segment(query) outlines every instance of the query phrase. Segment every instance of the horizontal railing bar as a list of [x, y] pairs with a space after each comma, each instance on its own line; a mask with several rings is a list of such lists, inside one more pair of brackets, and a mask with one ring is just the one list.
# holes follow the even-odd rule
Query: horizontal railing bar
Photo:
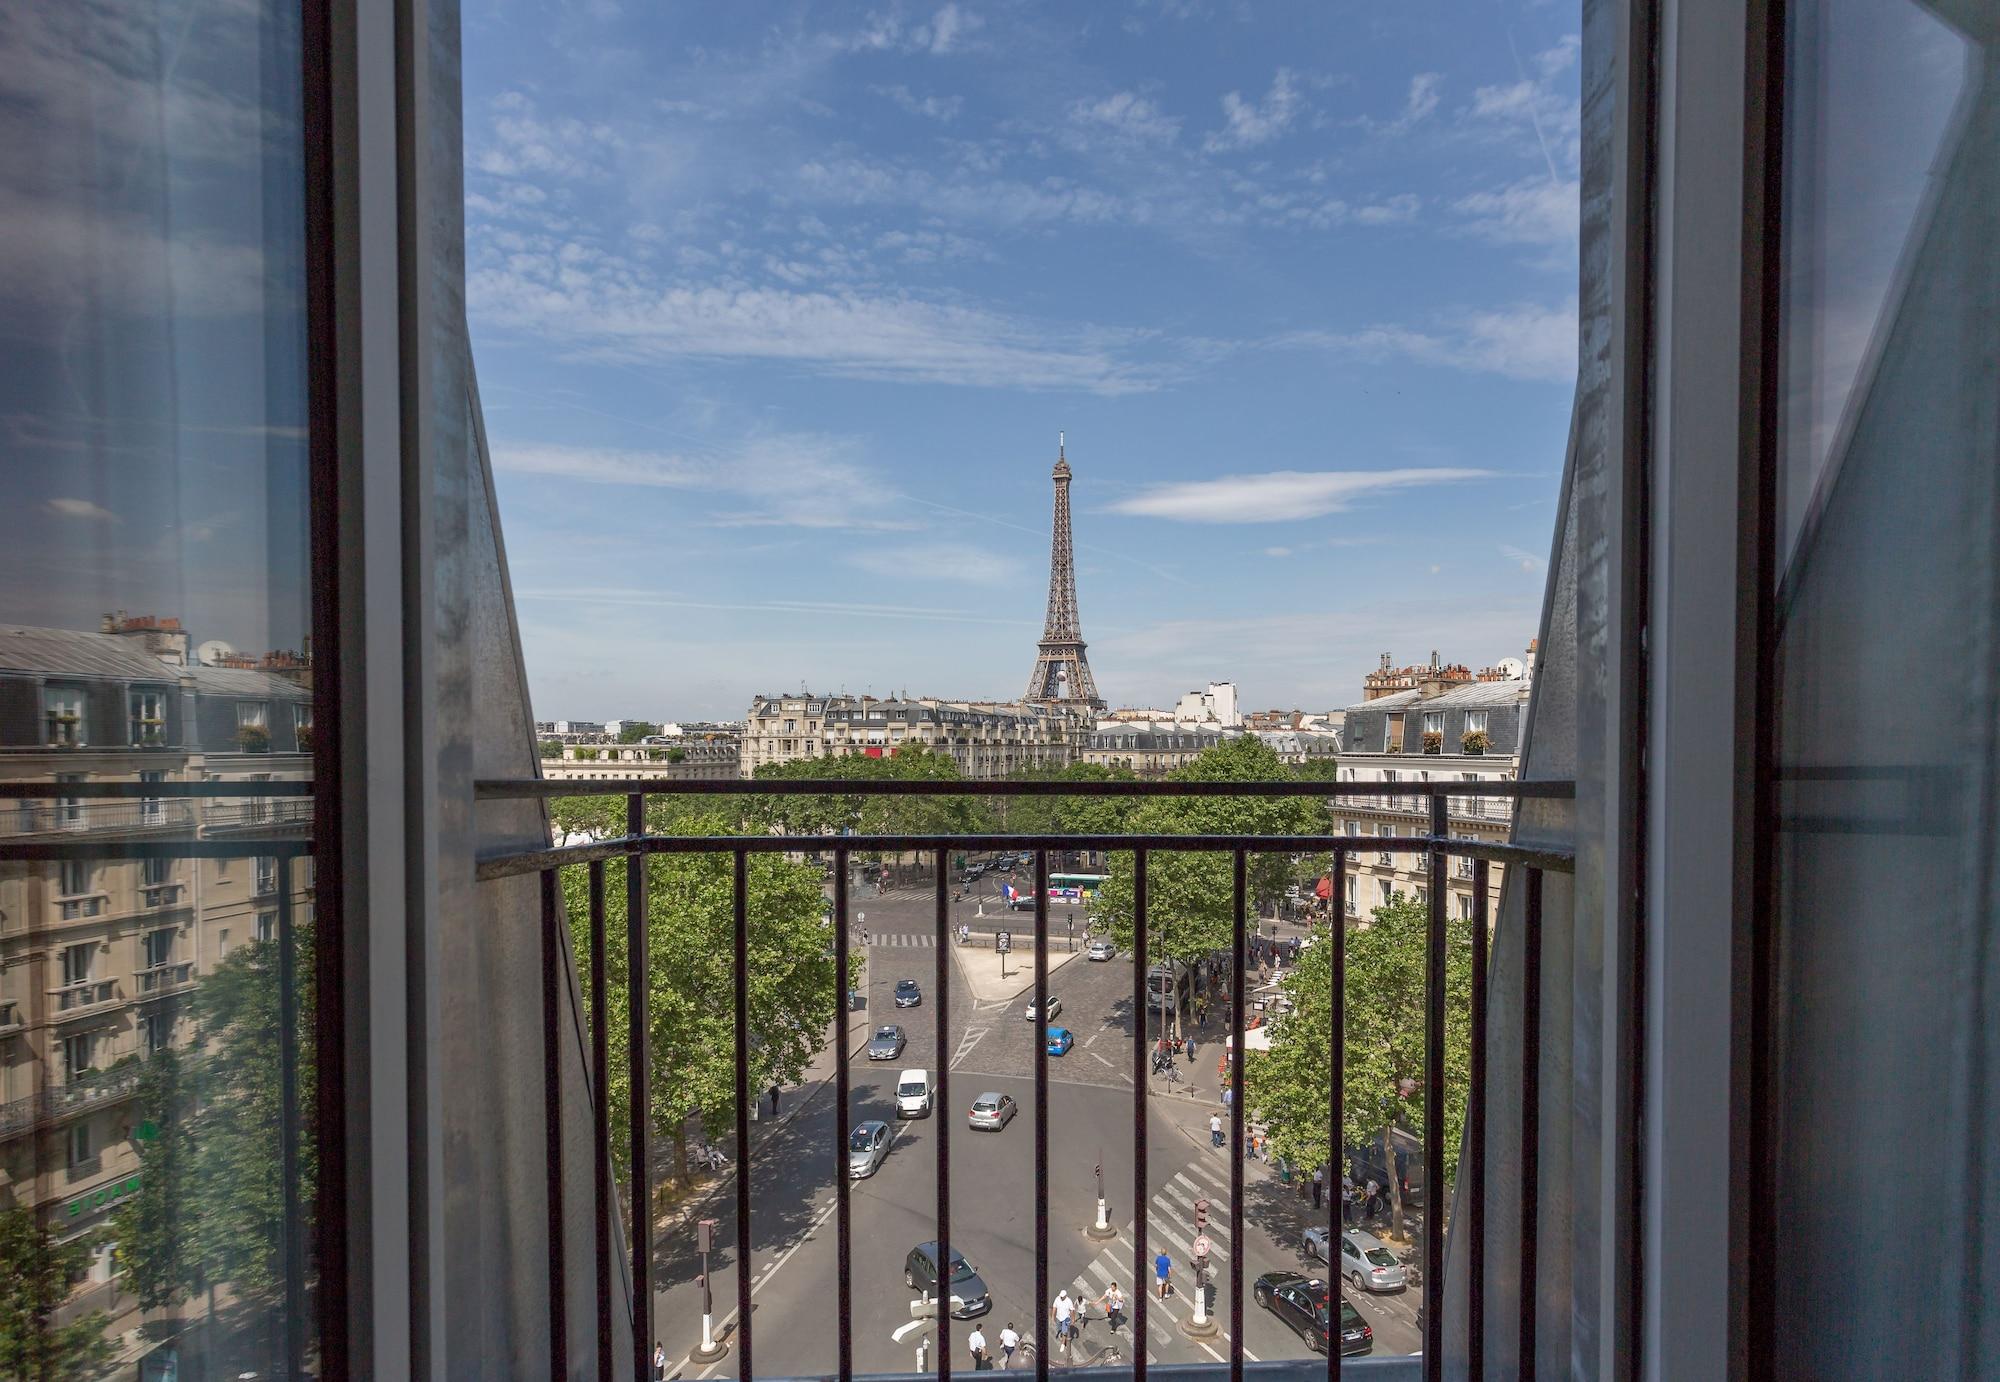
[[251, 838], [121, 841], [82, 839], [60, 841], [15, 843], [0, 840], [0, 862], [54, 862], [72, 860], [135, 859], [226, 859], [258, 857], [283, 858], [314, 854], [314, 843], [310, 838], [262, 836]]
[[1141, 781], [935, 781], [780, 779], [699, 779], [666, 783], [657, 778], [634, 777], [578, 780], [492, 779], [475, 782], [475, 798], [485, 800], [621, 795], [637, 792], [660, 796], [714, 795], [837, 796], [936, 796], [1025, 797], [1041, 796], [1144, 797], [1311, 797], [1443, 795], [1567, 799], [1574, 797], [1574, 782], [1491, 779], [1473, 782]]
[[53, 780], [0, 782], [0, 800], [52, 798], [73, 799], [116, 798], [168, 799], [173, 798], [300, 797], [313, 795], [314, 783], [309, 779], [255, 780], [216, 780], [200, 781], [94, 781], [58, 782]]
[[[676, 854], [719, 853], [741, 849], [753, 853], [787, 853], [839, 849], [852, 853], [901, 852], [941, 849], [993, 850], [1076, 849], [1110, 852], [1144, 849], [1174, 852], [1326, 853], [1336, 849], [1402, 854], [1427, 854], [1433, 843], [1429, 836], [1335, 836], [1111, 834], [1027, 835], [926, 834], [922, 835], [760, 836], [669, 836], [619, 837], [582, 844], [492, 854], [480, 858], [475, 876], [482, 881], [515, 876], [550, 867], [585, 863], [633, 852]], [[1564, 872], [1573, 871], [1573, 855], [1551, 849], [1481, 842], [1451, 837], [1438, 843], [1442, 852]]]

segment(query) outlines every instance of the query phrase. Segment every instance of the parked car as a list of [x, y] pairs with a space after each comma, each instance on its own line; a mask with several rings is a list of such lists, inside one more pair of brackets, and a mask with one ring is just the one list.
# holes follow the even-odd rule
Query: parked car
[[938, 1245], [932, 1241], [917, 1244], [907, 1255], [904, 1273], [906, 1288], [939, 1296], [947, 1295], [959, 1297], [962, 1304], [949, 1312], [952, 1318], [969, 1319], [985, 1313], [993, 1307], [990, 1292], [986, 1284], [960, 1252], [955, 1249], [950, 1253], [951, 1270], [946, 1288], [940, 1289], [938, 1278]]
[[975, 1130], [999, 1131], [1018, 1113], [1018, 1105], [1010, 1096], [995, 1092], [979, 1094], [969, 1110], [969, 1126]]
[[1065, 1027], [1058, 1026], [1046, 1028], [1046, 1051], [1049, 1056], [1064, 1056], [1074, 1044], [1073, 1034]]
[[855, 1179], [867, 1178], [877, 1171], [888, 1154], [893, 1141], [893, 1134], [888, 1124], [879, 1120], [868, 1120], [856, 1125], [850, 1130], [848, 1156], [849, 1177]]
[[930, 1115], [932, 1104], [932, 1088], [927, 1069], [906, 1069], [899, 1073], [897, 1089], [897, 1104], [899, 1114], [905, 1118], [923, 1117]]
[[1329, 1346], [1330, 1302], [1338, 1298], [1342, 1357], [1366, 1354], [1372, 1351], [1372, 1330], [1350, 1303], [1333, 1295], [1325, 1281], [1286, 1270], [1259, 1275], [1252, 1290], [1255, 1301], [1297, 1332], [1314, 1352], [1326, 1352]]
[[1092, 938], [1086, 949], [1086, 960], [1091, 961], [1108, 961], [1116, 957], [1117, 950], [1114, 942], [1107, 937], [1100, 936]]
[[[1050, 993], [1047, 997], [1047, 1008], [1046, 1017], [1052, 1018], [1060, 1014], [1062, 1010], [1062, 1003], [1060, 997]], [[1031, 999], [1027, 1005], [1024, 1014], [1025, 1021], [1033, 1022], [1038, 1018], [1036, 1003]]]
[[900, 1025], [889, 1024], [877, 1027], [867, 1046], [866, 1053], [869, 1060], [892, 1060], [900, 1057], [906, 1043], [906, 1033]]
[[[1409, 1282], [1405, 1266], [1380, 1239], [1365, 1231], [1349, 1230], [1342, 1233], [1340, 1260], [1336, 1272], [1360, 1291], [1390, 1293], [1404, 1290]], [[1306, 1230], [1303, 1241], [1303, 1250], [1306, 1257], [1332, 1266], [1327, 1250], [1328, 1230], [1322, 1225]]]
[[921, 990], [916, 980], [906, 978], [898, 981], [894, 991], [895, 1006], [899, 1008], [921, 1006]]

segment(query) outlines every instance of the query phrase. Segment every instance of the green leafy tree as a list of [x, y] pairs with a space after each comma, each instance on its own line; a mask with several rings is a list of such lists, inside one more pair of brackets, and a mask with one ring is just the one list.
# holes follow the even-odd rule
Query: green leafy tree
[[[1162, 957], [1189, 965], [1233, 946], [1233, 862], [1229, 854], [1154, 851], [1148, 865], [1148, 932], [1152, 961]], [[1141, 834], [1249, 834], [1302, 836], [1328, 833], [1329, 818], [1323, 804], [1309, 798], [1281, 797], [1148, 798], [1127, 816], [1127, 830]], [[1252, 736], [1225, 740], [1170, 775], [1173, 781], [1281, 781], [1289, 775], [1272, 750]], [[1134, 938], [1134, 861], [1129, 852], [1111, 854], [1107, 880], [1097, 898], [1097, 910], [1121, 948], [1130, 949]], [[1263, 853], [1250, 856], [1247, 884], [1253, 916], [1256, 899], [1281, 893], [1294, 865], [1286, 853]]]
[[[648, 1100], [654, 1132], [673, 1148], [677, 1175], [686, 1181], [689, 1127], [718, 1138], [734, 1123], [734, 964], [733, 859], [728, 854], [647, 856], [648, 1006], [653, 1061]], [[812, 1059], [824, 1048], [837, 1008], [832, 938], [823, 917], [820, 871], [776, 855], [753, 854], [748, 866], [750, 1084], [753, 1091], [800, 1080]], [[606, 870], [607, 992], [590, 994], [587, 964], [580, 964], [592, 1020], [607, 1019], [611, 1059], [610, 1110], [614, 1128], [630, 1117], [625, 887], [619, 866]], [[562, 877], [576, 955], [588, 956], [587, 873], [572, 867]], [[735, 833], [730, 816], [688, 814], [674, 821], [674, 833], [703, 836]], [[630, 1183], [625, 1140], [613, 1137], [618, 1171]], [[850, 975], [858, 983], [862, 965], [856, 956]]]
[[108, 1320], [103, 1311], [92, 1311], [62, 1326], [53, 1323], [54, 1312], [69, 1297], [71, 1282], [82, 1274], [89, 1249], [83, 1240], [60, 1245], [38, 1222], [35, 1210], [26, 1206], [0, 1209], [0, 1376], [31, 1382], [69, 1382], [99, 1376], [110, 1360], [113, 1348], [103, 1334]]
[[[1364, 1146], [1398, 1126], [1422, 1137], [1428, 907], [1399, 895], [1374, 911], [1370, 923], [1346, 933], [1342, 1142], [1349, 1147]], [[1331, 1061], [1331, 951], [1323, 924], [1281, 984], [1292, 1010], [1271, 1022], [1269, 1052], [1246, 1053], [1247, 1112], [1266, 1126], [1275, 1151], [1298, 1166], [1333, 1164], [1329, 1136]], [[1447, 921], [1446, 940], [1445, 1123], [1442, 1143], [1454, 1158], [1462, 1138], [1469, 1085], [1470, 993], [1473, 934], [1471, 921]], [[1451, 1166], [1430, 1170], [1431, 1204], [1442, 1206]], [[1400, 1186], [1390, 1186], [1395, 1235], [1402, 1233]]]
[[192, 1130], [187, 1124], [189, 1089], [180, 1053], [169, 1046], [147, 1059], [136, 1087], [132, 1107], [143, 1131], [138, 1144], [140, 1191], [119, 1204], [112, 1217], [112, 1228], [126, 1271], [126, 1283], [146, 1309], [171, 1308], [200, 1289], [200, 1259], [191, 1234], [195, 1200], [191, 1183]]
[[645, 738], [659, 733], [659, 727], [649, 722], [641, 721], [622, 722], [618, 739], [619, 744], [634, 744]]
[[[1131, 797], [1033, 796], [1002, 799], [1000, 829], [1019, 834], [1124, 834], [1139, 800]], [[1024, 769], [1010, 775], [1010, 781], [1094, 782], [1137, 780], [1128, 768], [1079, 763], [1056, 769]]]
[[563, 746], [559, 740], [543, 740], [538, 743], [538, 753], [540, 758], [546, 760], [561, 759]]

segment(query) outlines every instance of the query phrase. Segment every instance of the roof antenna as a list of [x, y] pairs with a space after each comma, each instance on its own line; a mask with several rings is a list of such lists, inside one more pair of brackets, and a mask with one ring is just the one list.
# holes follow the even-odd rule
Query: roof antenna
[[1059, 460], [1064, 459], [1065, 443], [1066, 434], [1063, 430], [1059, 430]]

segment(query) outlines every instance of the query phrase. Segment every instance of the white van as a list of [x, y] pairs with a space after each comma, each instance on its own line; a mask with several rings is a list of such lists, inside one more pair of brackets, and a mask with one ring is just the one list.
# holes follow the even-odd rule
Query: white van
[[932, 1106], [932, 1087], [928, 1071], [923, 1069], [906, 1069], [900, 1073], [897, 1086], [897, 1104], [899, 1115], [905, 1118], [925, 1117], [930, 1114]]

